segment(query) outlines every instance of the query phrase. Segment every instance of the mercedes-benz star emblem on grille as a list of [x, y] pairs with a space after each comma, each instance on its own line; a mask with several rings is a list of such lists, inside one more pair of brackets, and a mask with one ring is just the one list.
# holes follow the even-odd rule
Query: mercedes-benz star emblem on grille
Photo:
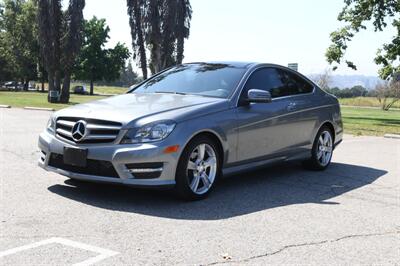
[[76, 122], [71, 131], [72, 137], [74, 141], [78, 142], [83, 140], [86, 135], [86, 128], [87, 124], [86, 121], [82, 120], [80, 120]]

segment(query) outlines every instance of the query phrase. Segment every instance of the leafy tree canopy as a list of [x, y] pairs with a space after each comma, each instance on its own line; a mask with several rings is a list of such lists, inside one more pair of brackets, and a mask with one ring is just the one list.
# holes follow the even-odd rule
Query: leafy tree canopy
[[122, 70], [125, 66], [125, 61], [130, 55], [128, 48], [123, 44], [117, 43], [115, 47], [110, 49], [105, 49], [105, 45], [108, 41], [110, 28], [106, 25], [105, 19], [100, 19], [93, 17], [92, 19], [84, 22], [83, 45], [75, 71], [75, 78], [81, 80], [87, 80], [91, 82], [91, 94], [93, 94], [93, 82], [101, 80], [110, 81], [118, 79]]
[[37, 7], [33, 0], [6, 0], [0, 4], [0, 80], [8, 78], [26, 82], [37, 77], [37, 69], [39, 54], [39, 47], [37, 34], [38, 29], [36, 21]]
[[[147, 79], [147, 68], [149, 68], [153, 74], [171, 66], [177, 64], [181, 64], [184, 56], [184, 41], [189, 37], [192, 14], [192, 8], [189, 0], [127, 0], [128, 13], [132, 39], [132, 46], [134, 54], [134, 59], [138, 60], [139, 65], [142, 70], [144, 79]], [[149, 56], [149, 62], [146, 61]]]
[[[400, 55], [400, 5], [399, 0], [344, 0], [345, 6], [338, 16], [338, 20], [344, 22], [345, 26], [331, 33], [331, 39], [332, 43], [327, 50], [326, 55], [327, 61], [331, 64], [340, 64], [344, 57], [349, 43], [358, 31], [367, 29], [366, 23], [371, 22], [375, 31], [383, 31], [387, 28], [388, 24], [392, 24], [397, 31], [391, 42], [383, 46], [383, 48], [378, 50], [375, 62], [382, 67], [379, 72], [380, 77], [385, 79], [392, 75], [396, 72], [400, 71], [399, 59]], [[353, 69], [357, 69], [356, 64], [349, 60], [345, 60], [346, 65]], [[335, 65], [334, 69], [338, 68]]]

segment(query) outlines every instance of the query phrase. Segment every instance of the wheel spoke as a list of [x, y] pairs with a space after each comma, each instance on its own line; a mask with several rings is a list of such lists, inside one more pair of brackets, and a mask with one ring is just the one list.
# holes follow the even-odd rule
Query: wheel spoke
[[332, 152], [333, 149], [331, 148], [333, 147], [327, 146], [325, 147], [327, 152]]
[[211, 183], [207, 174], [203, 174], [201, 177], [201, 178], [203, 182], [205, 187], [208, 188], [211, 186]]
[[322, 146], [324, 143], [323, 135], [321, 135], [319, 139], [319, 142]]
[[326, 157], [326, 153], [324, 152], [322, 152], [321, 161], [322, 164], [325, 164]]
[[217, 161], [218, 159], [215, 151], [212, 146], [206, 143], [199, 143], [192, 151], [188, 160], [187, 167], [187, 178], [189, 185], [190, 189], [196, 194], [200, 195], [206, 193], [212, 186], [215, 180], [217, 173], [218, 168]]
[[214, 165], [216, 162], [216, 161], [215, 157], [210, 157], [203, 163], [205, 163], [205, 167], [208, 168], [214, 166]]
[[192, 183], [191, 181], [190, 187], [193, 192], [196, 192], [198, 188], [200, 179], [200, 176], [196, 175], [194, 175], [193, 178]]
[[323, 136], [324, 142], [323, 144], [326, 146], [328, 144], [329, 138], [329, 134], [328, 133], [324, 133], [324, 138]]
[[205, 155], [205, 144], [200, 144], [198, 147], [198, 158], [199, 160], [203, 160]]
[[330, 157], [330, 153], [329, 152], [325, 152], [325, 163], [326, 165], [329, 161]]
[[188, 170], [196, 170], [197, 168], [197, 167], [195, 163], [189, 160], [188, 165]]

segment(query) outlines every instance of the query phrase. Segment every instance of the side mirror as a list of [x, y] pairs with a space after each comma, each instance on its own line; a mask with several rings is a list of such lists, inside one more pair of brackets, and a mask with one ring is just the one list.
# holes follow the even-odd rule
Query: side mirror
[[255, 89], [251, 89], [248, 91], [247, 102], [250, 103], [269, 103], [273, 100], [272, 99], [270, 92], [263, 90]]

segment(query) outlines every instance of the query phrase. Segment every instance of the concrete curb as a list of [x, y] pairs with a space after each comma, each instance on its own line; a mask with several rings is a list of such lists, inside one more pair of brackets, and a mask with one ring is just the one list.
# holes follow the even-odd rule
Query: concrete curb
[[400, 139], [400, 135], [396, 134], [385, 134], [384, 136], [385, 138]]
[[24, 109], [29, 110], [33, 110], [48, 111], [55, 111], [55, 109], [51, 108], [44, 108], [36, 107], [32, 107], [26, 106], [28, 107], [24, 107]]
[[0, 105], [0, 108], [11, 108], [11, 106], [9, 105]]

